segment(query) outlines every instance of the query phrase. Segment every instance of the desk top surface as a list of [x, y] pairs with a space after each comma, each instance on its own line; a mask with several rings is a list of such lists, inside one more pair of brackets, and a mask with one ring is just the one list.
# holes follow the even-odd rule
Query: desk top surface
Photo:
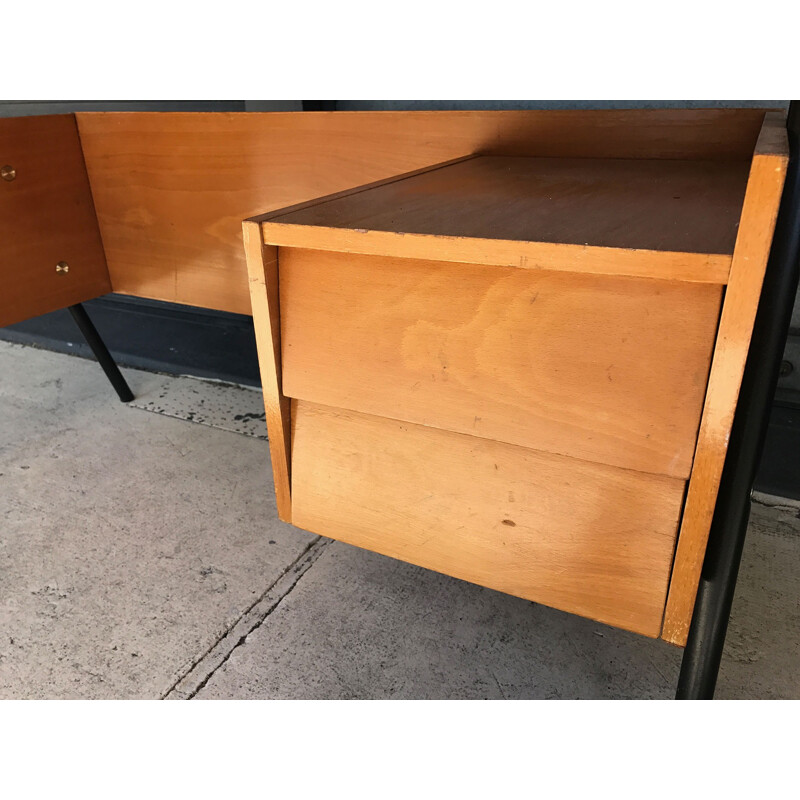
[[725, 161], [505, 157], [479, 156], [372, 188], [368, 188], [292, 211], [272, 215], [269, 223], [456, 237], [551, 243], [706, 254], [732, 254], [749, 170], [749, 162]]

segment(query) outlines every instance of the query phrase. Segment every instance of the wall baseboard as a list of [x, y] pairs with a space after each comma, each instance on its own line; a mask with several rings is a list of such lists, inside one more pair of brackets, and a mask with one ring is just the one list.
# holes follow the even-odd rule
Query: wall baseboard
[[[118, 365], [172, 374], [185, 374], [247, 385], [260, 386], [260, 378], [252, 317], [112, 294], [89, 301], [83, 304]], [[60, 310], [0, 329], [0, 340], [30, 345], [89, 358], [93, 357], [67, 310]]]

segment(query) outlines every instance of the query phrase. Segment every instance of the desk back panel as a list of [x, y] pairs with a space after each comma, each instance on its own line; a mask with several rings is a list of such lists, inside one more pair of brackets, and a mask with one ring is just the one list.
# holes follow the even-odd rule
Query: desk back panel
[[328, 112], [278, 113], [77, 113], [77, 119], [115, 292], [245, 314], [251, 313], [240, 220], [471, 153], [532, 156], [750, 160], [765, 111], [741, 110]]
[[[4, 167], [4, 177], [0, 183], [0, 326], [8, 325], [108, 293], [111, 286], [74, 114], [0, 119], [0, 167]], [[61, 261], [68, 265], [68, 270], [55, 268]]]

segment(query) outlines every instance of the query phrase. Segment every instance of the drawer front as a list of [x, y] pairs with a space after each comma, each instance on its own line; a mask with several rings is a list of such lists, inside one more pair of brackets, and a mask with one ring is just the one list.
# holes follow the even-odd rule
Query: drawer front
[[681, 478], [689, 476], [722, 297], [720, 286], [366, 256], [283, 248], [279, 250], [283, 392], [288, 396], [616, 466]]
[[684, 481], [596, 464], [475, 437], [295, 400], [292, 404], [292, 522], [299, 527], [475, 583], [650, 636], [659, 634], [684, 487]]

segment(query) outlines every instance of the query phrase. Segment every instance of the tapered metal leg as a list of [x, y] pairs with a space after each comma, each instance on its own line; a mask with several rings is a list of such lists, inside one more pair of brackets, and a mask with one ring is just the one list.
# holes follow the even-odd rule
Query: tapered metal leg
[[134, 396], [87, 313], [81, 304], [69, 306], [69, 311], [105, 373], [113, 386], [122, 402], [129, 402], [133, 400]]
[[790, 148], [790, 161], [774, 237], [729, 443], [691, 626], [682, 663], [676, 699], [713, 699], [750, 512], [750, 498], [763, 447], [800, 273], [800, 105], [794, 100], [790, 106], [787, 122]]

